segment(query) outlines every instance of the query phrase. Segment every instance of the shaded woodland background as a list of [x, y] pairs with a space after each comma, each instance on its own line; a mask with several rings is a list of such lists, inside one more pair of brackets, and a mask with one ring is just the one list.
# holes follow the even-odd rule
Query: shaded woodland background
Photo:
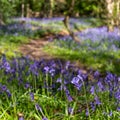
[[113, 29], [112, 28], [112, 26], [119, 26], [120, 22], [120, 1], [118, 0], [78, 0], [20, 0], [22, 1], [16, 0], [1, 0], [0, 3], [0, 24], [2, 24], [6, 22], [10, 17], [37, 17], [44, 18], [42, 17], [49, 18], [59, 16], [65, 16], [69, 15], [71, 17], [96, 17], [101, 19], [109, 26], [109, 30]]

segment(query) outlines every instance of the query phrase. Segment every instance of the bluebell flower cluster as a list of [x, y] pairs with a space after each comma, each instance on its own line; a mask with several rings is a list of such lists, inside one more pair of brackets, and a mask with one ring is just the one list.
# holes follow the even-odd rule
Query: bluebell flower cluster
[[[75, 44], [71, 37], [72, 36], [66, 35], [62, 35], [64, 36], [58, 35], [56, 37], [57, 41], [58, 40], [55, 44], [61, 47], [69, 48], [75, 50], [82, 50], [80, 49], [85, 48], [89, 50], [93, 50], [110, 51], [115, 51], [120, 50], [120, 40], [119, 29], [117, 28], [115, 28], [113, 32], [109, 32], [107, 31], [107, 27], [103, 26], [104, 27], [93, 28], [89, 28], [85, 30], [84, 30], [81, 32], [76, 32], [75, 35], [79, 38], [82, 43], [81, 45], [77, 44]], [[66, 44], [63, 43], [66, 42]], [[62, 42], [63, 41], [65, 42]]]
[[[58, 95], [58, 94], [64, 98], [59, 98], [62, 99], [67, 99], [65, 100], [69, 102], [67, 103], [71, 103], [75, 102], [75, 97], [80, 96], [78, 97], [83, 96], [84, 87], [86, 89], [86, 93], [88, 93], [93, 98], [87, 103], [94, 112], [96, 110], [98, 106], [100, 106], [104, 104], [100, 96], [99, 98], [99, 94], [107, 93], [109, 102], [109, 104], [111, 99], [114, 99], [115, 103], [114, 104], [117, 111], [119, 111], [120, 103], [120, 77], [114, 74], [107, 72], [106, 75], [101, 75], [100, 71], [90, 72], [84, 73], [77, 67], [68, 61], [68, 62], [60, 60], [42, 60], [44, 59], [38, 60], [31, 60], [27, 57], [15, 58], [12, 60], [7, 60], [5, 56], [4, 55], [1, 59], [0, 64], [0, 77], [1, 75], [0, 84], [0, 96], [1, 96], [6, 93], [9, 98], [12, 96], [12, 90], [13, 90], [12, 86], [16, 86], [16, 90], [22, 89], [24, 92], [29, 91], [29, 94], [31, 102], [36, 102], [35, 107], [38, 111], [42, 111], [41, 107], [39, 105], [35, 100], [34, 93], [35, 90], [39, 90], [41, 94], [42, 94], [44, 90], [44, 94], [54, 96], [54, 97]], [[93, 78], [89, 77], [89, 73], [90, 75], [92, 72]], [[88, 114], [88, 108], [86, 108], [86, 114]]]

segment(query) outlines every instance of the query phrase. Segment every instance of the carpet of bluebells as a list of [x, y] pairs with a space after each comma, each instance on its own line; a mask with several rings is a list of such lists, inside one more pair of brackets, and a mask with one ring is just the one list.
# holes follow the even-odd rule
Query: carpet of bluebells
[[[81, 69], [73, 64], [72, 62], [61, 59], [46, 60], [44, 59], [36, 60], [32, 60], [28, 57], [16, 57], [11, 59], [7, 59], [6, 55], [2, 55], [0, 59], [0, 120], [8, 119], [9, 120], [59, 120], [120, 120], [120, 76], [110, 72], [106, 72], [102, 73], [97, 70], [93, 70], [91, 69], [85, 72]], [[77, 44], [72, 40], [70, 36], [63, 36], [56, 34], [56, 39], [55, 45], [61, 48], [68, 48], [74, 51], [85, 51], [85, 50], [90, 52], [95, 51], [99, 51], [99, 53], [119, 53], [120, 45], [120, 39], [119, 32], [117, 28], [112, 32], [107, 33], [107, 27], [102, 27], [98, 28], [91, 28], [84, 30], [81, 32], [74, 32], [82, 40], [82, 44]], [[59, 30], [63, 27], [61, 22], [64, 18], [56, 18], [52, 19], [24, 19], [27, 23], [23, 24], [17, 22], [21, 19], [15, 19], [16, 23], [5, 26], [0, 26], [0, 36], [10, 36], [10, 35], [18, 37], [21, 36], [34, 37], [37, 35], [43, 35], [43, 27], [47, 27], [49, 23], [49, 25]], [[70, 19], [71, 28], [75, 29], [74, 23], [77, 23], [78, 27], [82, 25], [83, 28], [91, 27], [91, 24], [86, 22], [83, 20]], [[61, 27], [57, 26], [58, 22]], [[55, 23], [51, 25], [51, 21]]]
[[[78, 67], [76, 67], [68, 61], [67, 63], [62, 60], [47, 60], [42, 59], [38, 61], [34, 60], [31, 60], [27, 57], [15, 58], [11, 60], [7, 60], [4, 54], [1, 59], [0, 66], [0, 104], [0, 120], [8, 116], [16, 116], [19, 112], [23, 114], [21, 118], [38, 119], [34, 115], [37, 114], [39, 119], [47, 120], [48, 119], [52, 119], [56, 120], [61, 119], [74, 119], [72, 120], [83, 119], [112, 119], [116, 120], [120, 119], [120, 77], [114, 74], [110, 73], [101, 74], [97, 71], [90, 71], [86, 73], [82, 72]], [[32, 117], [31, 111], [35, 111]], [[27, 107], [28, 114], [25, 112]]]
[[[91, 49], [96, 50], [100, 50], [102, 49], [104, 51], [115, 51], [120, 50], [120, 38], [119, 31], [120, 33], [119, 29], [115, 28], [114, 31], [110, 32], [108, 32], [107, 27], [103, 26], [104, 27], [95, 28], [91, 28], [84, 30], [81, 32], [79, 32], [75, 33], [78, 38], [81, 38], [79, 39], [83, 42], [82, 46], [83, 44], [83, 47], [87, 47], [90, 51], [90, 49], [93, 50]], [[59, 40], [68, 41], [73, 41], [71, 37], [68, 35], [66, 36], [59, 36], [55, 37]], [[81, 49], [80, 48], [79, 44], [77, 47], [76, 45], [77, 49]], [[72, 46], [74, 47], [76, 46]], [[74, 49], [76, 48], [72, 48]]]

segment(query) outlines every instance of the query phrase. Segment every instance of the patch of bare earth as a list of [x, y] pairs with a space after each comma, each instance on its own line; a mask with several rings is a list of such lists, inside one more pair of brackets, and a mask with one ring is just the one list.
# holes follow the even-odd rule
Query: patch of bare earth
[[[45, 45], [50, 44], [50, 41], [48, 40], [55, 38], [55, 35], [46, 35], [45, 37], [41, 38], [40, 38], [37, 40], [31, 40], [29, 43], [21, 45], [19, 48], [20, 53], [24, 56], [28, 56], [33, 59], [37, 59], [38, 60], [42, 58], [47, 59], [52, 59], [53, 57], [53, 59], [57, 57], [53, 56], [52, 56], [48, 53], [47, 53], [43, 50], [44, 46], [47, 46]], [[61, 36], [68, 35], [68, 32], [64, 30], [65, 31], [62, 31], [58, 34]]]
[[24, 56], [29, 56], [30, 58], [38, 60], [42, 58], [47, 59], [51, 59], [55, 57], [52, 56], [48, 53], [47, 53], [43, 50], [44, 46], [45, 46], [50, 43], [49, 41], [49, 37], [43, 37], [45, 38], [41, 38], [37, 40], [31, 40], [29, 43], [21, 45], [19, 48], [20, 53]]

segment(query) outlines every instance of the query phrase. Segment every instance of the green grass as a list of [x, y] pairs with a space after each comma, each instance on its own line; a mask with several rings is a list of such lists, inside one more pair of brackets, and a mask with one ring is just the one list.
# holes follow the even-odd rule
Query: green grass
[[120, 59], [120, 51], [115, 51], [109, 50], [109, 51], [102, 49], [104, 50], [90, 50], [86, 47], [84, 45], [79, 47], [79, 48], [73, 50], [72, 48], [74, 48], [74, 44], [70, 44], [69, 49], [68, 47], [68, 43], [64, 42], [63, 42], [60, 48], [59, 46], [58, 46], [54, 44], [50, 44], [43, 49], [47, 52], [52, 51], [48, 54], [54, 55], [60, 58], [62, 58], [68, 60], [74, 61], [78, 61], [83, 64], [83, 66], [87, 67], [88, 69], [92, 68], [92, 69], [96, 70], [96, 69], [102, 72], [104, 72], [108, 71], [113, 73], [120, 74], [119, 72], [120, 70], [119, 57]]
[[15, 57], [16, 55], [20, 55], [19, 52], [18, 47], [23, 44], [26, 43], [30, 42], [28, 41], [30, 40], [26, 37], [22, 36], [20, 36], [6, 35], [4, 36], [0, 36], [0, 54], [6, 54], [6, 56], [11, 57]]

